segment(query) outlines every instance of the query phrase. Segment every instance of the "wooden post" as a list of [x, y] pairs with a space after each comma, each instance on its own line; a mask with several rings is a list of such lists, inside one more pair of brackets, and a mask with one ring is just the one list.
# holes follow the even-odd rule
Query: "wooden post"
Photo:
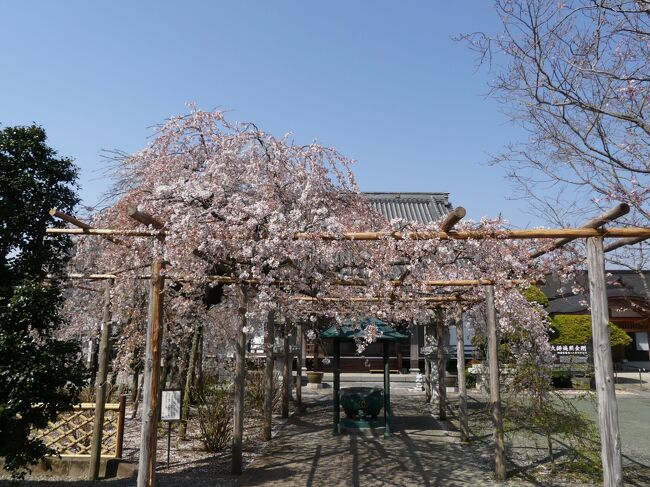
[[163, 303], [164, 277], [160, 275], [164, 264], [161, 260], [155, 260], [152, 266], [150, 289], [149, 316], [147, 328], [143, 391], [143, 404], [139, 464], [138, 470], [137, 487], [152, 487], [154, 483], [157, 443], [157, 431], [159, 404], [159, 389], [160, 367], [163, 318]]
[[446, 420], [447, 401], [446, 384], [446, 345], [448, 341], [448, 329], [445, 322], [443, 320], [442, 314], [439, 314], [439, 318], [436, 323], [436, 331], [438, 344], [436, 352], [436, 356], [438, 380], [438, 418], [441, 420]]
[[274, 313], [269, 311], [267, 322], [265, 341], [265, 392], [263, 410], [263, 439], [270, 442], [272, 435], [273, 399], [274, 387], [273, 383], [274, 379], [274, 365], [273, 352], [275, 337], [275, 332]]
[[390, 437], [392, 434], [392, 411], [390, 403], [390, 373], [389, 352], [390, 342], [387, 340], [383, 340], [383, 355], [384, 377], [384, 421], [385, 425], [384, 432], [384, 437]]
[[187, 427], [189, 416], [192, 391], [192, 386], [198, 352], [199, 345], [203, 327], [199, 326], [193, 335], [189, 359], [187, 368], [183, 400], [181, 414], [181, 420], [178, 431], [178, 440], [186, 440]]
[[243, 421], [244, 417], [245, 381], [245, 358], [246, 336], [244, 329], [246, 325], [246, 306], [244, 297], [239, 309], [240, 319], [239, 329], [237, 330], [237, 334], [235, 348], [235, 368], [234, 387], [233, 410], [232, 447], [232, 452], [231, 473], [239, 476], [242, 472]]
[[333, 342], [333, 435], [339, 435], [340, 409], [340, 394], [339, 396], [340, 388], [340, 341], [334, 337]]
[[289, 403], [291, 392], [291, 370], [290, 363], [289, 340], [289, 323], [285, 321], [283, 329], [283, 374], [282, 403], [281, 412], [282, 418], [289, 418]]
[[457, 303], [455, 319], [457, 342], [457, 376], [459, 396], [459, 412], [460, 434], [461, 442], [467, 442], [469, 439], [469, 433], [467, 411], [466, 369], [465, 363], [463, 311], [461, 303]]
[[302, 406], [302, 369], [304, 357], [304, 340], [302, 328], [302, 324], [296, 324], [296, 343], [298, 352], [297, 355], [296, 386], [296, 402], [299, 408]]
[[96, 379], [95, 387], [96, 391], [94, 420], [88, 476], [88, 480], [96, 480], [99, 474], [103, 436], [103, 432], [107, 386], [108, 364], [110, 357], [111, 315], [111, 292], [114, 280], [108, 279], [105, 284], [103, 310], [102, 328], [98, 362], [99, 362], [98, 373]]
[[495, 477], [497, 481], [505, 481], [506, 477], [506, 468], [505, 445], [503, 422], [501, 407], [499, 381], [498, 349], [497, 326], [496, 313], [494, 297], [494, 285], [487, 285], [485, 289], [487, 316], [488, 361], [490, 390], [490, 402], [492, 419], [494, 428], [495, 446]]
[[[429, 352], [424, 355], [424, 377], [425, 399], [425, 403], [429, 405], [432, 403], [432, 393], [431, 370], [431, 356]], [[429, 334], [432, 326], [426, 325], [424, 328], [424, 337], [423, 341], [425, 347], [430, 347], [432, 343]]]
[[116, 435], [116, 449], [115, 458], [122, 458], [123, 447], [124, 429], [125, 420], [126, 404], [127, 395], [121, 395], [119, 401], [118, 419]]
[[601, 442], [601, 457], [603, 468], [603, 486], [608, 487], [618, 487], [623, 485], [622, 465], [617, 402], [615, 392], [609, 325], [608, 301], [606, 289], [603, 239], [599, 237], [592, 237], [587, 239], [587, 259], [591, 306], [593, 346], [593, 354], [598, 402], [598, 413]]

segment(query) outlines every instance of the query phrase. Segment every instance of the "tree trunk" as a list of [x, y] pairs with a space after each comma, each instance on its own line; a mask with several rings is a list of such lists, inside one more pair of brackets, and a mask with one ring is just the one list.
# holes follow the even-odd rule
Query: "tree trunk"
[[199, 326], [192, 338], [192, 344], [187, 368], [182, 407], [181, 414], [181, 422], [178, 431], [178, 440], [186, 440], [187, 426], [189, 418], [191, 399], [192, 384], [195, 371], [201, 332], [201, 327]]
[[282, 406], [282, 418], [288, 418], [289, 414], [289, 404], [291, 392], [291, 371], [289, 353], [289, 323], [285, 322], [283, 329], [283, 373]]
[[275, 338], [275, 333], [274, 312], [269, 312], [268, 317], [265, 341], [265, 393], [263, 409], [263, 438], [267, 441], [271, 440], [272, 436], [273, 408], [274, 378], [274, 368], [273, 349]]
[[233, 411], [232, 450], [231, 474], [238, 475], [242, 473], [243, 422], [244, 418], [245, 382], [245, 358], [246, 336], [244, 329], [246, 325], [246, 300], [243, 296], [239, 311], [240, 317], [239, 329], [237, 331], [235, 353], [235, 367], [234, 388]]

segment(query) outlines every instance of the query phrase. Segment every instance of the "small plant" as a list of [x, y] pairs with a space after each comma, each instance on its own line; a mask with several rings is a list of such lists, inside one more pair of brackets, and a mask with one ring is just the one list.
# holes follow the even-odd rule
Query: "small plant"
[[[263, 410], [265, 395], [265, 378], [264, 371], [260, 370], [247, 371], [245, 387], [245, 398], [247, 407], [251, 412], [261, 414]], [[273, 410], [277, 410], [280, 405], [281, 393], [279, 381], [280, 378], [278, 373], [274, 371], [273, 384]]]
[[233, 395], [230, 385], [221, 383], [223, 384], [212, 384], [197, 395], [198, 403], [197, 412], [197, 416], [201, 433], [201, 440], [205, 447], [206, 451], [214, 453], [221, 451], [229, 445], [231, 440], [231, 428]]

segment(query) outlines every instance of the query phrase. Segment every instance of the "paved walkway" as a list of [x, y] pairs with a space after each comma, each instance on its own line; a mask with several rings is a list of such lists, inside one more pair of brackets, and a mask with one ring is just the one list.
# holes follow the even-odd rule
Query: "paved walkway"
[[392, 395], [395, 417], [394, 436], [389, 438], [350, 434], [331, 436], [331, 391], [305, 397], [307, 409], [303, 414], [294, 416], [258, 459], [247, 468], [241, 480], [241, 486], [315, 486], [320, 485], [343, 486], [464, 486], [491, 485], [491, 452], [484, 451], [478, 446], [467, 446], [449, 442], [434, 433], [438, 423], [426, 412], [422, 395], [396, 394]]

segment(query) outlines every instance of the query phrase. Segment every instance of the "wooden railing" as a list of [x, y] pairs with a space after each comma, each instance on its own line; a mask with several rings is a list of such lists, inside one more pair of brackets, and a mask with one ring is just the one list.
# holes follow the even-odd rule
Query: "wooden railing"
[[[96, 403], [82, 403], [74, 407], [73, 411], [61, 415], [57, 421], [49, 424], [48, 428], [35, 431], [34, 437], [43, 441], [46, 447], [54, 449], [61, 457], [90, 457], [92, 442], [94, 415]], [[105, 410], [101, 455], [105, 457], [121, 458], [123, 445], [125, 410], [125, 404], [126, 396], [120, 396], [120, 401], [116, 403], [106, 403]]]

